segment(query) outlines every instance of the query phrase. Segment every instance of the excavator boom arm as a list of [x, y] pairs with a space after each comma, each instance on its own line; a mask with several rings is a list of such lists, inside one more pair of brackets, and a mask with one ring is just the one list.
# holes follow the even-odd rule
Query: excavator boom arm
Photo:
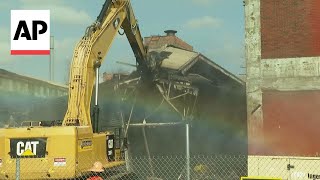
[[91, 126], [90, 105], [95, 78], [95, 68], [102, 63], [112, 43], [120, 28], [122, 27], [126, 35], [134, 53], [139, 66], [144, 67], [146, 66], [146, 52], [140, 32], [138, 24], [136, 20], [129, 0], [106, 0], [100, 13], [96, 20], [92, 25], [88, 27], [84, 36], [78, 43], [75, 48], [70, 69], [69, 95], [68, 104], [68, 108], [63, 121], [63, 126]]

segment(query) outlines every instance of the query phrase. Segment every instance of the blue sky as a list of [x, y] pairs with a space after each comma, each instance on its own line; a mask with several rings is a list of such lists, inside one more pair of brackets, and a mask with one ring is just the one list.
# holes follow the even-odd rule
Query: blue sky
[[[244, 10], [241, 0], [136, 0], [131, 0], [135, 15], [139, 22], [140, 29], [143, 36], [158, 35], [164, 35], [163, 31], [167, 29], [174, 29], [178, 31], [177, 36], [193, 46], [194, 50], [203, 54], [226, 69], [237, 75], [245, 71], [240, 67], [244, 65]], [[51, 9], [51, 34], [55, 39], [54, 66], [54, 80], [61, 83], [67, 82], [68, 66], [71, 60], [75, 44], [83, 35], [86, 27], [90, 25], [96, 18], [99, 13], [105, 0], [0, 0], [0, 68], [26, 75], [46, 80], [49, 80], [49, 56], [10, 56], [10, 9]], [[116, 61], [122, 61], [131, 63], [135, 62], [134, 56], [125, 37], [118, 35], [111, 48], [101, 68], [101, 72], [131, 71], [129, 67], [117, 64]]]

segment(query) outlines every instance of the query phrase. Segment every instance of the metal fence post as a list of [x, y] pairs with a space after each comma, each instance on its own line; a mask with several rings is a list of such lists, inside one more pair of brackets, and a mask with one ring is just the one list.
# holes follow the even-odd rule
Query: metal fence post
[[131, 163], [130, 161], [129, 154], [128, 150], [125, 150], [125, 155], [126, 169], [128, 172], [131, 172], [132, 170], [130, 162]]
[[16, 158], [16, 180], [20, 180], [20, 158]]
[[190, 180], [190, 154], [189, 139], [189, 123], [186, 123], [186, 164], [187, 180]]

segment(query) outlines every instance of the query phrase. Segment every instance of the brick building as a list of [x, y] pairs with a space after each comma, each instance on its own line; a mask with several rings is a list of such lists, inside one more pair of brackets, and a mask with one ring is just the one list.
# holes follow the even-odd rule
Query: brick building
[[[318, 155], [320, 146], [316, 137], [319, 137], [320, 133], [316, 128], [319, 124], [320, 111], [317, 110], [320, 103], [320, 33], [320, 0], [245, 0], [246, 42], [247, 84], [247, 108], [248, 122], [249, 154], [254, 155], [275, 155], [279, 156], [298, 155], [302, 156], [309, 155]], [[304, 145], [296, 145], [301, 142]]]
[[193, 47], [187, 43], [183, 41], [183, 40], [176, 36], [177, 31], [173, 30], [165, 30], [167, 31], [163, 31], [167, 34], [164, 36], [159, 36], [161, 35], [146, 37], [144, 39], [144, 43], [148, 48], [150, 50], [154, 49], [158, 49], [168, 45], [172, 46], [186, 50], [191, 51], [193, 51]]

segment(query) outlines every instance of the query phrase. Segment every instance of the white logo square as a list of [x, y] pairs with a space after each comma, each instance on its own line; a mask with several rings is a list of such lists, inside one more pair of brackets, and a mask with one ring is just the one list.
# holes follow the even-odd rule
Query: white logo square
[[50, 55], [50, 10], [11, 10], [11, 55]]

